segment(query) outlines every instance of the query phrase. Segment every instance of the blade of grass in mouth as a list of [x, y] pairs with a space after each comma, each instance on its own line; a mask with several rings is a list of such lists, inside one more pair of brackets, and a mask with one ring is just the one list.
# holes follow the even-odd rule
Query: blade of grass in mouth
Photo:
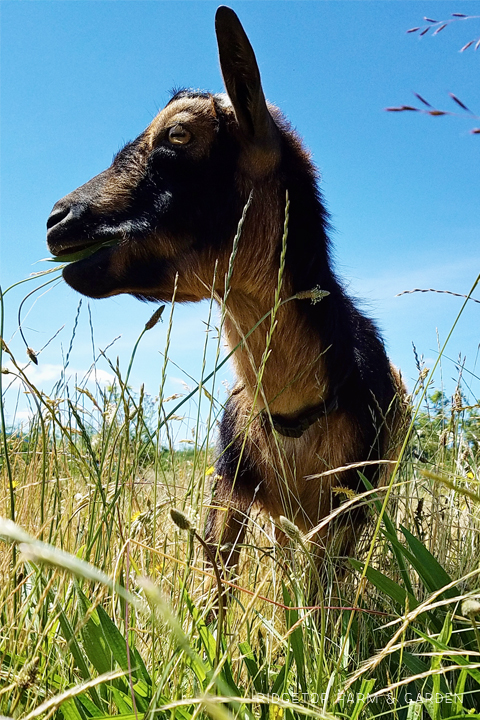
[[119, 238], [115, 238], [107, 241], [93, 244], [77, 252], [62, 255], [54, 256], [45, 259], [47, 262], [62, 263], [72, 263], [89, 257], [102, 248], [107, 247], [111, 247], [119, 243]]

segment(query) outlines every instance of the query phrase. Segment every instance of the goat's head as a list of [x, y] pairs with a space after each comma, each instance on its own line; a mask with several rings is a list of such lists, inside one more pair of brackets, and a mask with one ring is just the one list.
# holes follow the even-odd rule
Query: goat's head
[[[284, 193], [276, 172], [280, 159], [281, 132], [266, 104], [254, 53], [238, 18], [230, 8], [220, 7], [215, 18], [221, 68], [227, 95], [215, 95], [192, 91], [179, 91], [139, 137], [120, 151], [109, 168], [56, 203], [48, 220], [48, 245], [53, 254], [60, 257], [106, 243], [89, 256], [67, 265], [62, 272], [68, 284], [83, 294], [98, 298], [127, 292], [146, 298], [170, 300], [178, 273], [177, 300], [194, 301], [208, 296], [216, 261], [220, 290], [238, 220], [251, 189], [262, 195], [268, 187], [273, 193], [269, 200], [271, 233], [272, 221], [281, 227]], [[245, 249], [244, 263], [250, 263], [249, 282], [254, 282], [255, 254], [259, 247]], [[250, 223], [256, 222], [254, 208]]]

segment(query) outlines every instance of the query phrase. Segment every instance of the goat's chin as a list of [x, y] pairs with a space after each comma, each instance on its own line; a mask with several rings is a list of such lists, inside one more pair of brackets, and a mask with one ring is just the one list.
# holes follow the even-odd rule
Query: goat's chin
[[63, 277], [67, 284], [78, 292], [86, 296], [97, 299], [107, 297], [118, 294], [122, 292], [120, 277], [112, 269], [112, 248], [105, 248], [98, 251], [91, 256], [66, 265], [63, 269]]
[[[66, 265], [63, 270], [63, 277], [66, 283], [76, 291], [90, 298], [100, 299], [122, 294], [131, 294], [142, 300], [171, 302], [175, 283], [175, 269], [168, 260], [152, 257], [147, 260], [132, 257], [125, 248], [111, 247], [113, 248], [102, 248], [91, 256]], [[187, 292], [184, 297], [177, 297], [178, 302], [195, 301], [200, 298], [190, 296]]]
[[78, 276], [73, 269], [71, 265], [63, 270], [63, 277], [66, 283], [73, 289], [84, 296], [95, 299], [100, 299], [109, 297], [120, 294], [125, 291], [118, 287], [115, 287], [113, 283], [107, 283], [103, 282], [101, 285], [82, 275]]

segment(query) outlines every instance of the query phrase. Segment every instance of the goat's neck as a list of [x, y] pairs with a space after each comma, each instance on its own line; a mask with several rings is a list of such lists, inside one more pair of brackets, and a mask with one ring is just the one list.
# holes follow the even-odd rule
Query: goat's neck
[[[268, 404], [271, 414], [294, 415], [326, 399], [328, 391], [322, 354], [325, 350], [319, 336], [313, 336], [301, 311], [302, 303], [308, 301], [289, 301], [278, 309], [275, 319], [276, 323], [267, 349], [267, 341], [271, 327], [271, 315], [263, 320], [258, 327], [235, 352], [234, 360], [238, 377], [245, 385], [247, 391], [256, 401], [256, 409], [261, 410]], [[249, 332], [273, 306], [273, 297], [270, 301], [232, 290], [227, 300], [227, 312], [224, 328], [229, 347], [233, 349], [247, 336]], [[265, 361], [266, 349], [269, 355]]]

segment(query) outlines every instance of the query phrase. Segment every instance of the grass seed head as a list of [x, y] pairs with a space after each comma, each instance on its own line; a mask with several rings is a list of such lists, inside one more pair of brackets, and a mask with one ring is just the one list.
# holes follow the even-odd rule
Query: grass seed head
[[310, 299], [313, 305], [319, 302], [324, 298], [330, 295], [330, 291], [322, 290], [319, 285], [310, 290], [298, 292], [295, 296], [296, 299]]
[[145, 325], [145, 330], [149, 330], [153, 328], [161, 319], [161, 317], [165, 308], [165, 305], [161, 305], [152, 315]]
[[171, 508], [170, 513], [172, 521], [182, 530], [190, 531], [191, 532], [195, 530], [192, 524], [185, 513], [175, 508]]
[[29, 347], [27, 347], [27, 354], [30, 360], [36, 365], [38, 365], [37, 353], [31, 348]]
[[462, 614], [465, 616], [476, 616], [480, 614], [480, 600], [475, 597], [465, 599], [462, 603]]
[[297, 525], [284, 516], [280, 516], [279, 521], [280, 526], [282, 530], [289, 539], [296, 544], [300, 544], [302, 541], [302, 535], [300, 530]]

